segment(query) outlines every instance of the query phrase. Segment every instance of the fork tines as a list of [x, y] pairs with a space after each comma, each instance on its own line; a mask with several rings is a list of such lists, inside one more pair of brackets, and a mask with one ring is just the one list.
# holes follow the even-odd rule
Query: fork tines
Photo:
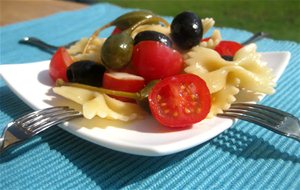
[[228, 110], [224, 110], [224, 113], [220, 114], [217, 114], [220, 116], [233, 117], [242, 119], [251, 122], [261, 125], [270, 126], [279, 126], [282, 122], [284, 119], [286, 115], [286, 113], [274, 108], [268, 107], [261, 105], [246, 103], [236, 103], [231, 105], [231, 106]]
[[46, 129], [51, 126], [59, 123], [63, 121], [67, 120], [81, 116], [81, 113], [75, 110], [65, 106], [60, 106], [58, 107], [53, 107], [42, 110], [36, 111], [22, 117], [15, 121], [15, 123], [19, 124], [24, 129], [29, 132], [31, 132], [36, 133]]

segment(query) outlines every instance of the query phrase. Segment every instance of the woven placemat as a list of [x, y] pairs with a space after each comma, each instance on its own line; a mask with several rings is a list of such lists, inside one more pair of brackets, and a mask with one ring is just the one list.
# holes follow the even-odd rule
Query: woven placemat
[[[250, 123], [240, 121], [232, 127], [212, 140], [191, 149], [176, 154], [160, 157], [149, 157], [139, 156], [122, 153], [105, 148], [83, 140], [55, 127], [19, 146], [3, 154], [0, 159], [0, 189], [4, 190], [11, 189], [67, 189], [94, 189], [203, 189], [207, 190], [226, 189], [230, 190], [253, 189], [300, 189], [300, 143], [283, 137]], [[18, 40], [25, 36], [37, 36], [52, 44], [63, 44], [90, 35], [95, 29], [122, 14], [131, 10], [107, 4], [98, 4], [81, 10], [61, 13], [39, 19], [7, 26], [1, 28], [1, 64], [24, 63], [49, 59], [51, 55], [29, 46], [18, 44]], [[269, 105], [292, 113], [300, 118], [300, 44], [289, 41], [277, 41], [270, 39], [263, 39], [257, 43], [259, 51], [290, 51], [292, 55], [289, 65], [278, 82], [277, 92], [263, 100], [262, 104]], [[0, 79], [0, 129], [3, 129], [8, 122], [32, 110], [24, 103], [5, 85], [4, 81]], [[241, 41], [251, 36], [251, 32], [227, 28], [220, 28], [223, 38], [232, 40]], [[108, 30], [100, 34], [105, 37], [112, 31]]]

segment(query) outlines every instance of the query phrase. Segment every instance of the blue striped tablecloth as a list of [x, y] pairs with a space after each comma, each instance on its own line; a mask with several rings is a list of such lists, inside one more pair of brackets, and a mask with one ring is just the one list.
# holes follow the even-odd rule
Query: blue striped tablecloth
[[[226, 189], [230, 190], [253, 189], [300, 189], [300, 143], [280, 136], [255, 125], [240, 121], [231, 128], [208, 142], [188, 150], [176, 154], [160, 157], [148, 157], [125, 154], [104, 148], [76, 137], [58, 128], [53, 128], [23, 144], [2, 155], [0, 159], [0, 190], [15, 189], [85, 189], [196, 189], [213, 190]], [[130, 10], [106, 4], [98, 4], [82, 10], [62, 13], [39, 19], [6, 26], [1, 28], [1, 64], [8, 63], [24, 63], [49, 59], [50, 55], [32, 47], [18, 44], [18, 40], [25, 36], [37, 36], [53, 44], [63, 44], [90, 35], [96, 28]], [[290, 112], [300, 118], [300, 44], [289, 41], [277, 41], [265, 38], [257, 43], [259, 51], [290, 51], [292, 55], [289, 65], [278, 83], [277, 93], [264, 99], [262, 103]], [[0, 79], [0, 129], [4, 128], [9, 121], [31, 110], [5, 85], [4, 81]], [[249, 32], [228, 28], [221, 28], [223, 38], [241, 41], [253, 35]], [[100, 35], [107, 36], [111, 31], [106, 31]]]

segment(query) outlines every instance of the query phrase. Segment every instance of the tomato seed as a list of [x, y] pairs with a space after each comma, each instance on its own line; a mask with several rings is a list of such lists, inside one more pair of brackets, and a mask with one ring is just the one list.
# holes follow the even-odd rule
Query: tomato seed
[[193, 101], [192, 100], [191, 105], [195, 107], [198, 103], [199, 102]]
[[191, 110], [187, 108], [186, 107], [184, 111], [186, 111], [184, 112], [188, 114], [191, 113]]
[[156, 97], [158, 101], [159, 101], [163, 98], [159, 95], [156, 96], [158, 97]]
[[164, 107], [168, 104], [164, 102], [160, 104], [162, 105], [160, 106]]
[[178, 115], [178, 112], [174, 112], [173, 115], [175, 117], [179, 116]]
[[196, 91], [196, 87], [194, 83], [190, 83], [188, 86], [189, 90], [193, 91], [194, 93]]
[[194, 94], [191, 95], [192, 100], [195, 100], [193, 101], [197, 100], [197, 96]]

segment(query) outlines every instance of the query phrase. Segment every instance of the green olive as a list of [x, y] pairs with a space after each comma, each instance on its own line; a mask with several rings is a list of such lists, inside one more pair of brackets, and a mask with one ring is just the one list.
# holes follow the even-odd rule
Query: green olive
[[134, 44], [134, 40], [131, 38], [130, 33], [129, 31], [124, 31], [120, 33], [115, 35], [111, 35], [110, 37], [106, 39], [102, 47], [101, 56], [103, 63], [108, 69], [120, 69], [124, 67], [130, 62]]
[[111, 25], [113, 25], [117, 27], [122, 30], [122, 31], [127, 29], [140, 21], [145, 19], [153, 17], [155, 15], [150, 11], [146, 11], [147, 10], [143, 11], [135, 11], [124, 14], [117, 18], [113, 21], [112, 20]]

